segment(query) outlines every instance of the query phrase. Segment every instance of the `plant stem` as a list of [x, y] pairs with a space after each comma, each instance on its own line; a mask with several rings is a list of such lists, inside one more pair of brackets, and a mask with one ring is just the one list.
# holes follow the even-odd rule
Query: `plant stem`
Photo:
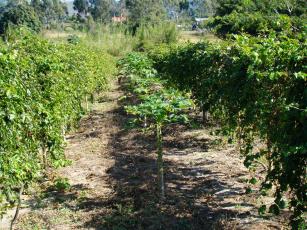
[[87, 94], [85, 98], [86, 106], [86, 112], [90, 111], [89, 110], [89, 105], [88, 98]]
[[45, 171], [48, 167], [48, 162], [47, 157], [48, 159], [47, 154], [47, 148], [45, 144], [43, 144], [42, 151], [43, 163]]
[[203, 124], [206, 125], [208, 123], [209, 119], [209, 114], [208, 109], [205, 103], [204, 102], [202, 106], [203, 116]]
[[19, 191], [18, 199], [18, 203], [16, 209], [16, 211], [14, 217], [11, 222], [10, 229], [11, 230], [13, 230], [13, 226], [18, 217], [20, 208], [21, 206], [21, 197], [23, 192], [24, 186], [24, 184], [22, 184]]

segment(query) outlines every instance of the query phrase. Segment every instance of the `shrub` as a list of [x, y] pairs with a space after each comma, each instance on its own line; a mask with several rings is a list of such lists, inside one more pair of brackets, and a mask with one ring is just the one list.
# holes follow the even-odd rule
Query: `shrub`
[[72, 34], [68, 36], [67, 41], [72, 44], [76, 44], [80, 43], [81, 40], [80, 39], [77, 35], [73, 34]]

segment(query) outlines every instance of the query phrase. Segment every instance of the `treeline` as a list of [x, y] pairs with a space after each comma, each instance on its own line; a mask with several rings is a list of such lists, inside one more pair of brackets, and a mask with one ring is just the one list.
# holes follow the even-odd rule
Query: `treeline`
[[[167, 20], [177, 21], [181, 18], [191, 18], [196, 15], [198, 9], [204, 8], [205, 4], [212, 1], [196, 1], [192, 2], [188, 1], [168, 0], [162, 1], [142, 0], [123, 0], [119, 1], [111, 0], [75, 0], [73, 3], [74, 14], [69, 14], [67, 3], [61, 0], [33, 0], [29, 1], [21, 0], [10, 0], [0, 7], [0, 31], [1, 35], [11, 25], [24, 25], [36, 32], [42, 28], [51, 29], [58, 29], [65, 24], [74, 27], [74, 24], [85, 25], [91, 26], [96, 23], [103, 24], [107, 24], [111, 23], [111, 18], [115, 16], [119, 17], [120, 23], [126, 25], [130, 33], [135, 34], [137, 29], [143, 25], [151, 25], [160, 24]], [[81, 26], [80, 28], [85, 28]]]
[[4, 214], [6, 209], [13, 207], [20, 198], [22, 191], [43, 176], [46, 168], [64, 166], [67, 162], [64, 155], [65, 140], [64, 136], [66, 132], [74, 128], [86, 110], [86, 105], [93, 99], [96, 92], [106, 87], [107, 79], [115, 70], [115, 63], [114, 58], [102, 52], [81, 45], [67, 44], [55, 44], [23, 30], [18, 30], [11, 35], [6, 44], [0, 42], [0, 214]]
[[266, 35], [273, 31], [289, 36], [294, 36], [301, 31], [305, 31], [306, 13], [307, 5], [306, 1], [300, 0], [283, 0], [279, 1], [275, 0], [271, 1], [267, 0], [253, 0], [249, 1], [241, 0], [196, 0], [192, 1], [182, 0], [165, 0], [161, 1], [143, 0], [74, 0], [73, 7], [75, 11], [75, 15], [68, 15], [68, 9], [66, 4], [60, 0], [31, 0], [30, 2], [22, 0], [9, 0], [8, 4], [0, 7], [0, 16], [2, 24], [25, 24], [28, 26], [33, 24], [34, 29], [37, 29], [38, 25], [44, 25], [48, 28], [59, 25], [64, 22], [89, 23], [95, 23], [106, 24], [110, 23], [113, 16], [117, 16], [121, 23], [127, 26], [127, 29], [134, 34], [141, 25], [152, 25], [159, 24], [164, 21], [170, 20], [178, 24], [182, 23], [191, 26], [192, 22], [195, 17], [205, 17], [212, 16], [210, 21], [205, 20], [202, 26], [213, 29], [219, 37], [224, 37], [230, 34], [247, 33], [253, 35]]
[[0, 15], [2, 24], [9, 22], [13, 24], [22, 24], [25, 22], [31, 22], [36, 24], [40, 26], [44, 24], [47, 28], [57, 23], [62, 22], [68, 17], [68, 9], [66, 3], [60, 0], [33, 0], [29, 1], [21, 0], [9, 0], [2, 6], [0, 6]]
[[167, 18], [178, 20], [179, 18], [186, 17], [201, 17], [213, 15], [217, 4], [217, 0], [163, 0], [159, 1], [147, 0], [121, 0], [117, 1], [113, 0], [74, 0], [74, 8], [80, 16], [86, 16], [91, 15], [95, 19], [99, 19], [103, 21], [110, 19], [110, 17], [123, 15], [135, 19], [149, 21], [147, 20], [157, 19], [161, 20]]

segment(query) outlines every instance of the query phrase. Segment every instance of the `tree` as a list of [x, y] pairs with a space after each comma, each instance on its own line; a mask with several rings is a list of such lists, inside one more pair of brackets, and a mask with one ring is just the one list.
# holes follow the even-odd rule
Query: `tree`
[[188, 116], [184, 113], [193, 107], [193, 101], [186, 95], [175, 89], [170, 88], [168, 89], [164, 89], [160, 91], [151, 93], [143, 96], [143, 100], [141, 104], [133, 106], [126, 106], [126, 111], [130, 114], [138, 116], [141, 121], [149, 122], [149, 127], [155, 132], [156, 136], [157, 158], [158, 178], [161, 195], [161, 199], [165, 199], [165, 190], [163, 158], [163, 128], [168, 124], [183, 122], [183, 123], [188, 121]]
[[42, 8], [41, 5], [42, 7], [41, 2], [41, 0], [31, 0], [30, 3], [30, 5], [34, 8], [35, 12], [41, 12]]
[[223, 16], [231, 14], [234, 11], [240, 6], [240, 2], [243, 2], [239, 0], [221, 0], [218, 5], [217, 8], [216, 12], [216, 16]]
[[78, 11], [79, 15], [87, 16], [87, 14], [89, 10], [89, 2], [86, 0], [74, 0], [73, 4], [74, 8], [74, 10]]
[[66, 3], [62, 2], [59, 0], [31, 0], [30, 5], [32, 6], [39, 17], [42, 23], [46, 23], [48, 26], [51, 21], [58, 21], [63, 19], [67, 16], [68, 12], [67, 6]]
[[29, 28], [33, 31], [35, 32], [39, 32], [41, 28], [41, 24], [37, 15], [33, 9], [33, 8], [26, 4], [9, 4], [9, 5], [1, 7], [0, 10], [1, 14], [0, 15], [0, 34], [2, 35], [6, 32], [10, 25], [23, 26], [25, 26]]
[[217, 5], [217, 0], [204, 0], [202, 4], [203, 9], [204, 9], [206, 17], [207, 16], [213, 16], [215, 14]]
[[191, 19], [191, 17], [202, 17], [211, 16], [215, 14], [216, 4], [217, 4], [217, 0], [164, 0], [163, 3], [168, 15], [171, 19], [175, 19], [177, 20], [180, 18], [187, 17]]
[[62, 0], [53, 0], [53, 9], [54, 15], [56, 19], [62, 19], [66, 16], [68, 15], [68, 10], [67, 5], [66, 3], [61, 1]]
[[110, 21], [111, 15], [111, 4], [110, 0], [91, 0], [90, 3], [91, 3], [90, 10], [91, 14], [95, 21], [97, 21], [106, 23], [106, 22]]
[[179, 5], [180, 11], [188, 11], [189, 7], [189, 1], [188, 0], [184, 0], [184, 1], [179, 2]]
[[123, 10], [122, 6], [121, 4], [125, 2], [120, 1], [116, 1], [114, 0], [110, 2], [110, 12], [112, 16], [120, 16], [122, 14]]
[[126, 7], [128, 11], [129, 15], [128, 14], [129, 22], [129, 23], [133, 31], [133, 33], [135, 33], [137, 28], [142, 24], [151, 24], [160, 22], [164, 18], [166, 17], [166, 11], [164, 6], [163, 5], [163, 1], [157, 0], [126, 0]]

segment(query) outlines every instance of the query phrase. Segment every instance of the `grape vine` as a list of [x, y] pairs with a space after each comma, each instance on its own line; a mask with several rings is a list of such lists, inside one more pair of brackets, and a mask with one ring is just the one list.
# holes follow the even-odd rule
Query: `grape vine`
[[[183, 45], [175, 47], [164, 47], [153, 50], [150, 54], [156, 68], [161, 75], [179, 89], [191, 91], [198, 104], [222, 125], [224, 129], [228, 131], [229, 135], [235, 134], [240, 144], [241, 153], [245, 155], [245, 165], [250, 168], [254, 166], [259, 158], [266, 158], [267, 177], [262, 184], [262, 190], [275, 189], [275, 202], [270, 206], [269, 211], [278, 214], [281, 208], [285, 207], [285, 196], [290, 199], [289, 206], [294, 209], [291, 222], [294, 229], [304, 228], [304, 219], [303, 214], [306, 210], [306, 194], [307, 112], [307, 81], [305, 60], [306, 54], [306, 43], [299, 40], [283, 37], [277, 37], [273, 34], [265, 38], [259, 38], [237, 35], [234, 40], [226, 41], [216, 44], [204, 43]], [[254, 151], [255, 140], [259, 140], [266, 145], [266, 148], [259, 152]], [[264, 204], [261, 208], [261, 213], [268, 209]]]
[[13, 206], [20, 199], [18, 195], [20, 190], [27, 187], [42, 175], [44, 169], [51, 167], [58, 167], [66, 164], [64, 153], [65, 142], [64, 136], [67, 131], [75, 126], [85, 111], [83, 103], [90, 96], [107, 85], [107, 77], [115, 71], [115, 63], [112, 57], [102, 52], [92, 50], [82, 45], [64, 44], [53, 44], [22, 29], [16, 31], [7, 44], [0, 44], [0, 214], [4, 214], [7, 209]]

